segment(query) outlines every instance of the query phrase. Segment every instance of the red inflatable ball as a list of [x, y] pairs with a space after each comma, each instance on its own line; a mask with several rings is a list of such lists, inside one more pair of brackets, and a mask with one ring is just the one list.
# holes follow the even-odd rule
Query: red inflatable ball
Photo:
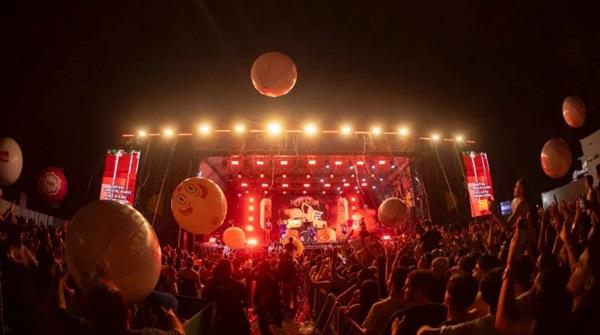
[[254, 86], [259, 93], [269, 97], [277, 97], [282, 96], [291, 91], [295, 84], [297, 79], [297, 71], [294, 62], [285, 54], [278, 52], [268, 52], [258, 57], [254, 62], [251, 68], [251, 79]]
[[399, 228], [403, 226], [406, 222], [408, 217], [408, 209], [406, 205], [398, 198], [390, 198], [382, 202], [378, 209], [378, 218], [380, 223], [387, 227], [392, 228]]
[[222, 239], [224, 244], [228, 247], [234, 249], [240, 249], [245, 247], [247, 241], [245, 232], [241, 228], [237, 227], [229, 227], [224, 231]]
[[572, 153], [567, 143], [563, 139], [557, 138], [553, 138], [546, 142], [543, 147], [540, 156], [540, 160], [542, 168], [546, 175], [555, 179], [560, 178], [566, 175], [570, 169], [572, 162]]
[[565, 121], [570, 127], [574, 128], [578, 128], [582, 126], [585, 122], [586, 118], [586, 107], [583, 101], [579, 97], [575, 96], [568, 96], [563, 102], [562, 108], [563, 110], [563, 116]]
[[66, 196], [68, 189], [68, 181], [62, 169], [57, 167], [48, 167], [41, 172], [38, 178], [38, 194], [46, 201], [53, 204], [60, 203]]

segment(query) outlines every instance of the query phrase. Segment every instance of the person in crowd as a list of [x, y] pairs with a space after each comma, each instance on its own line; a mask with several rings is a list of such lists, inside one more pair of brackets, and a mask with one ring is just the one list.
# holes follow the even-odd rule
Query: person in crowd
[[215, 308], [216, 320], [213, 320], [214, 329], [218, 329], [224, 334], [231, 334], [250, 335], [250, 328], [247, 315], [245, 310], [248, 300], [247, 290], [241, 282], [232, 278], [234, 270], [231, 261], [224, 259], [217, 264], [214, 269], [213, 276], [207, 283], [204, 292], [204, 297], [214, 303], [213, 308]]
[[585, 201], [586, 201], [591, 204], [598, 204], [599, 197], [598, 190], [594, 188], [593, 182], [594, 182], [593, 176], [589, 175], [585, 175]]
[[284, 246], [284, 249], [286, 253], [292, 257], [293, 257], [298, 250], [298, 248], [294, 242], [294, 238], [290, 236]]
[[498, 334], [495, 327], [495, 317], [499, 294], [501, 289], [503, 268], [500, 267], [488, 272], [480, 282], [480, 293], [488, 307], [488, 314], [484, 316], [465, 322], [454, 325], [445, 325], [439, 328], [433, 328], [429, 326], [424, 326], [418, 331], [417, 335], [494, 335]]
[[389, 295], [387, 298], [379, 302], [373, 304], [362, 325], [366, 330], [366, 335], [380, 335], [385, 333], [388, 330], [393, 314], [408, 306], [404, 300], [403, 287], [409, 272], [408, 267], [400, 266], [393, 270], [387, 283]]
[[360, 286], [358, 293], [358, 302], [348, 307], [345, 312], [350, 318], [359, 324], [362, 324], [373, 305], [375, 303], [379, 300], [378, 287], [376, 281], [372, 280], [365, 280]]
[[449, 279], [446, 289], [445, 298], [445, 304], [448, 309], [447, 318], [443, 325], [454, 325], [469, 321], [475, 318], [475, 314], [469, 313], [468, 308], [474, 303], [478, 290], [478, 281], [469, 274], [461, 274], [455, 275]]
[[279, 286], [276, 275], [272, 269], [269, 261], [263, 259], [254, 271], [253, 275], [253, 279], [256, 283], [253, 298], [254, 310], [257, 316], [259, 329], [262, 335], [268, 335], [272, 334], [270, 327], [271, 321], [279, 327], [282, 327], [281, 302], [281, 296], [279, 293]]
[[187, 257], [185, 260], [185, 267], [177, 273], [177, 281], [178, 293], [185, 296], [192, 297], [198, 297], [202, 287], [199, 274], [194, 268], [194, 259], [191, 257]]
[[425, 231], [421, 236], [420, 240], [423, 246], [423, 252], [426, 253], [438, 248], [440, 243], [443, 239], [441, 234], [438, 230], [433, 228], [431, 221], [427, 220], [423, 223], [423, 227]]
[[294, 258], [295, 251], [286, 251], [286, 253], [280, 257], [280, 261], [278, 267], [278, 272], [281, 283], [281, 288], [284, 308], [293, 311], [296, 307], [296, 288], [298, 284], [298, 269], [297, 264]]
[[446, 320], [447, 310], [443, 304], [432, 303], [438, 291], [439, 281], [433, 272], [426, 270], [416, 270], [409, 273], [404, 288], [404, 299], [409, 307], [396, 313], [395, 318], [392, 324], [392, 335], [402, 335], [415, 334], [420, 327], [425, 325], [434, 326], [438, 326]]
[[[174, 262], [173, 258], [167, 257], [166, 256], [166, 260], [161, 269], [161, 272], [159, 280], [159, 286], [158, 290], [167, 293], [174, 294], [178, 294], [177, 277], [178, 273], [174, 266]], [[191, 276], [193, 280], [196, 279]]]

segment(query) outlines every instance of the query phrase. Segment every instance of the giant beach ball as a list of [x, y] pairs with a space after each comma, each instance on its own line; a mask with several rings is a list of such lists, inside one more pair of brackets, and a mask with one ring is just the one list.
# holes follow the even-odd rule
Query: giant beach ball
[[114, 201], [100, 200], [91, 203], [79, 210], [68, 224], [66, 239], [65, 256], [69, 271], [78, 286], [84, 290], [91, 289], [98, 281], [108, 280], [121, 290], [129, 301], [134, 302], [141, 301], [153, 290], [159, 278], [161, 267], [161, 249], [157, 238], [153, 229], [143, 215], [131, 206]]
[[197, 177], [193, 177], [185, 180], [178, 185], [172, 195], [171, 200], [171, 209], [174, 217], [178, 224], [184, 229], [195, 234], [208, 234], [220, 227], [225, 219], [227, 212], [227, 202], [223, 192], [216, 183], [209, 179]]
[[21, 173], [23, 165], [23, 161], [22, 152], [18, 143], [11, 138], [7, 137], [0, 139], [0, 186], [4, 186], [12, 184], [17, 181]]
[[586, 118], [586, 107], [583, 101], [579, 97], [575, 96], [570, 96], [564, 99], [562, 107], [563, 111], [563, 116], [565, 121], [569, 126], [573, 128], [577, 128], [581, 127], [584, 123]]
[[241, 228], [237, 227], [228, 227], [223, 233], [223, 243], [228, 247], [234, 249], [240, 249], [246, 247], [246, 234]]
[[399, 228], [405, 224], [407, 220], [408, 216], [408, 209], [406, 205], [398, 198], [389, 198], [382, 202], [378, 209], [378, 218], [380, 223], [388, 227], [393, 228]]
[[273, 97], [278, 97], [287, 94], [295, 85], [297, 78], [297, 71], [294, 62], [285, 54], [278, 52], [268, 52], [258, 57], [254, 62], [251, 68], [251, 79], [254, 86], [258, 92], [266, 96]]
[[543, 171], [551, 178], [560, 178], [566, 175], [570, 169], [572, 162], [572, 153], [567, 143], [562, 139], [558, 138], [554, 138], [547, 141], [543, 147], [540, 156], [540, 160]]
[[41, 172], [38, 178], [38, 192], [43, 199], [49, 203], [53, 204], [61, 202], [66, 196], [68, 189], [68, 184], [67, 179], [62, 169], [57, 167], [48, 167]]

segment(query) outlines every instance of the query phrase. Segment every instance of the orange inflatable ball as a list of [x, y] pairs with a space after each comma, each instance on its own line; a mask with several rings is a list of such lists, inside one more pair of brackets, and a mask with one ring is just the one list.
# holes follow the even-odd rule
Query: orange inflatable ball
[[227, 202], [223, 191], [212, 180], [198, 177], [193, 177], [185, 180], [178, 185], [172, 195], [171, 200], [171, 209], [176, 222], [184, 229], [195, 234], [207, 234], [212, 232], [221, 226], [227, 214]]
[[551, 178], [560, 178], [566, 175], [570, 169], [572, 162], [572, 153], [567, 143], [563, 139], [557, 138], [553, 138], [545, 143], [542, 149], [540, 157], [541, 165], [544, 172]]
[[228, 247], [234, 249], [240, 249], [246, 247], [246, 237], [245, 233], [241, 228], [237, 227], [231, 227], [226, 229], [223, 233], [223, 243]]
[[258, 57], [254, 62], [251, 68], [251, 79], [254, 86], [258, 92], [266, 96], [273, 97], [278, 97], [286, 94], [291, 91], [295, 84], [297, 79], [297, 71], [294, 62], [285, 54], [278, 52], [268, 52]]
[[378, 218], [380, 223], [390, 228], [399, 228], [405, 224], [407, 220], [408, 216], [408, 209], [406, 205], [398, 198], [390, 198], [381, 203], [378, 209]]
[[583, 101], [579, 97], [575, 96], [568, 96], [563, 102], [562, 108], [563, 110], [563, 116], [565, 121], [570, 127], [574, 128], [578, 128], [582, 126], [585, 122], [586, 116], [586, 107]]
[[141, 301], [153, 290], [159, 278], [161, 267], [161, 249], [154, 231], [144, 216], [131, 206], [114, 201], [102, 200], [90, 203], [78, 211], [68, 224], [66, 235], [65, 256], [69, 272], [79, 287], [84, 290], [89, 289], [100, 280], [108, 280], [121, 290], [129, 301], [134, 302]]

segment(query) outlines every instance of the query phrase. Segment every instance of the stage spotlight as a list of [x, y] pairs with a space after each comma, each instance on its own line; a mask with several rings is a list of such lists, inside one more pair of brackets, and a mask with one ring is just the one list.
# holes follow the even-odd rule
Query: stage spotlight
[[284, 174], [283, 173], [282, 178], [286, 179], [284, 178], [287, 178], [287, 176], [288, 175]]
[[406, 127], [402, 127], [398, 129], [398, 134], [401, 136], [407, 136], [410, 132], [410, 130]]
[[384, 240], [391, 240], [391, 236], [389, 235], [385, 235], [381, 238]]
[[371, 133], [374, 137], [375, 136], [381, 135], [382, 131], [381, 127], [377, 126], [374, 126], [373, 128], [372, 126]]
[[302, 191], [303, 194], [307, 194], [307, 191], [305, 190]]
[[147, 131], [143, 129], [141, 129], [137, 131], [137, 137], [142, 138], [148, 137], [147, 136]]
[[439, 134], [435, 133], [431, 135], [431, 139], [436, 142], [440, 140], [440, 138], [441, 138]]
[[249, 198], [249, 202], [252, 202], [250, 203], [254, 202], [254, 198]]
[[249, 206], [248, 210], [249, 208], [249, 211], [254, 211], [254, 206]]
[[269, 187], [269, 184], [267, 183], [263, 183], [260, 185], [264, 188], [265, 188]]
[[312, 136], [316, 135], [316, 134], [318, 130], [316, 125], [312, 123], [310, 123], [304, 126], [304, 133], [307, 135]]
[[260, 174], [260, 178], [264, 178], [264, 174]]
[[312, 159], [310, 160], [308, 160], [308, 164], [311, 165], [316, 165], [317, 161], [316, 163], [316, 160]]
[[233, 130], [235, 134], [241, 134], [245, 133], [246, 129], [245, 125], [240, 123], [235, 125], [234, 124]]
[[212, 244], [216, 243], [217, 239], [214, 237], [210, 237], [209, 239], [209, 243], [213, 243]]
[[165, 136], [167, 138], [171, 138], [175, 136], [175, 130], [172, 128], [165, 128], [163, 131], [163, 136]]
[[307, 179], [310, 179], [311, 177], [310, 173], [309, 175], [308, 173], [306, 176]]
[[282, 131], [282, 127], [280, 123], [276, 122], [270, 122], [267, 126], [267, 130], [269, 134], [274, 135], [279, 135]]
[[255, 231], [254, 230], [254, 226], [252, 225], [247, 225], [246, 227], [246, 231], [251, 232]]
[[349, 125], [343, 125], [340, 129], [340, 133], [343, 135], [347, 135], [351, 134], [352, 130], [352, 127]]
[[198, 126], [198, 131], [201, 135], [205, 135], [204, 136], [209, 134], [211, 130], [211, 126], [207, 123], [203, 123]]
[[256, 246], [257, 244], [257, 240], [252, 238], [250, 239], [248, 239], [247, 243], [249, 244], [247, 245]]
[[455, 141], [458, 142], [462, 142], [464, 141], [464, 137], [462, 135], [458, 135], [455, 137]]
[[364, 165], [365, 162], [363, 161], [357, 161], [356, 164], [357, 165], [361, 166]]
[[254, 217], [250, 216], [249, 218], [248, 216], [248, 221], [252, 221], [250, 222], [254, 221]]

